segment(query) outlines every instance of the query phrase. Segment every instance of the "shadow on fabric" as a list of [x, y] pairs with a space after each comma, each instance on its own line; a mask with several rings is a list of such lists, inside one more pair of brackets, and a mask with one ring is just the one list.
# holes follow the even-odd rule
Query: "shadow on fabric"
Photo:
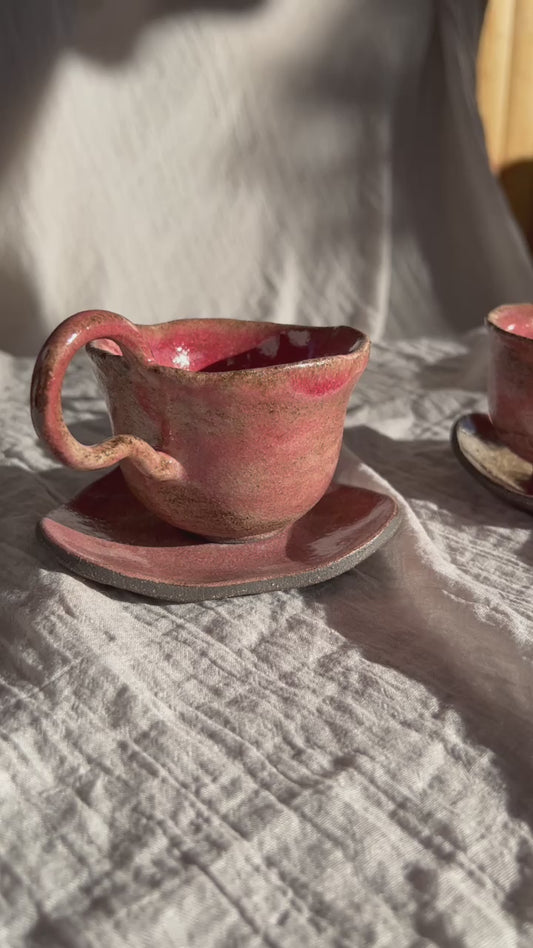
[[[223, 13], [243, 14], [269, 0], [77, 0], [28, 0], [22, 3], [17, 0], [3, 0], [0, 8], [0, 179], [20, 154], [29, 135], [59, 58], [64, 53], [70, 51], [92, 59], [110, 68], [117, 66], [132, 53], [145, 28], [154, 20], [165, 17]], [[0, 268], [0, 347], [18, 355], [35, 355], [46, 335], [40, 312], [40, 303], [29, 263], [4, 259]], [[12, 334], [15, 323], [18, 331]]]
[[[446, 643], [442, 630], [434, 631], [439, 615], [426, 614], [414, 604], [414, 590], [406, 588], [401, 596], [398, 591], [398, 572], [388, 565], [388, 554], [381, 550], [369, 562], [342, 576], [321, 585], [300, 591], [303, 601], [308, 608], [322, 607], [327, 625], [340, 635], [368, 661], [419, 683], [437, 699], [439, 705], [436, 717], [444, 716], [448, 710], [459, 713], [469, 741], [486, 748], [495, 755], [495, 764], [505, 778], [510, 810], [533, 826], [533, 805], [530, 790], [533, 773], [533, 724], [514, 713], [511, 703], [495, 689], [492, 695], [479, 687], [479, 680], [484, 674], [484, 663], [472, 648], [471, 660], [466, 664], [454, 651], [452, 642]], [[382, 607], [369, 617], [367, 600], [361, 609], [358, 604], [358, 586], [359, 582], [378, 584], [382, 592]]]
[[[455, 562], [453, 544], [445, 563], [422, 520], [416, 529], [410, 520], [385, 550], [379, 552], [352, 571], [319, 586], [300, 591], [308, 608], [322, 607], [327, 626], [339, 633], [366, 659], [418, 682], [438, 699], [441, 715], [451, 708], [460, 714], [470, 740], [489, 749], [506, 780], [511, 809], [533, 826], [533, 803], [530, 792], [533, 775], [533, 725], [529, 711], [533, 689], [533, 675], [522, 639], [527, 623], [526, 604], [520, 601], [519, 591], [509, 588], [509, 599], [489, 582], [483, 588], [495, 604], [501, 600], [502, 614], [467, 584], [463, 586], [460, 562]], [[529, 567], [533, 566], [532, 518], [494, 498], [462, 470], [447, 441], [396, 441], [363, 426], [346, 432], [348, 446], [357, 446], [358, 453], [409, 501], [429, 503], [436, 512], [436, 528], [445, 532], [449, 512], [458, 528], [464, 525], [464, 553], [475, 557], [476, 536], [485, 537], [489, 527], [526, 531], [529, 539], [514, 553]], [[357, 591], [361, 582], [365, 596]], [[429, 472], [425, 480], [420, 471]], [[516, 627], [507, 629], [507, 621]], [[454, 543], [462, 542], [457, 534]]]
[[[464, 470], [453, 453], [450, 440], [421, 439], [415, 440], [397, 440], [366, 426], [358, 426], [345, 431], [345, 444], [364, 459], [366, 463], [384, 478], [408, 501], [426, 501], [441, 511], [449, 511], [458, 525], [530, 530], [533, 526], [533, 521], [530, 515], [508, 505], [493, 495]], [[526, 554], [525, 564], [533, 566], [533, 547]]]

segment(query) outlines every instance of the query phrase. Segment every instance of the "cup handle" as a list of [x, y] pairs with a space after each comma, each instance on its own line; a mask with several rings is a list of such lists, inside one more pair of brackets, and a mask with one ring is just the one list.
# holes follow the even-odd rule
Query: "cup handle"
[[62, 322], [51, 334], [39, 353], [33, 373], [31, 387], [31, 416], [36, 433], [46, 444], [54, 456], [64, 464], [78, 470], [97, 470], [110, 467], [129, 457], [147, 476], [170, 479], [177, 476], [181, 466], [171, 456], [156, 450], [142, 439], [130, 434], [119, 434], [99, 444], [88, 446], [77, 441], [67, 428], [63, 418], [61, 394], [65, 372], [71, 359], [80, 348], [97, 339], [108, 338], [118, 343], [122, 349], [146, 363], [154, 362], [151, 350], [137, 327], [124, 317], [108, 311], [90, 310], [75, 314]]

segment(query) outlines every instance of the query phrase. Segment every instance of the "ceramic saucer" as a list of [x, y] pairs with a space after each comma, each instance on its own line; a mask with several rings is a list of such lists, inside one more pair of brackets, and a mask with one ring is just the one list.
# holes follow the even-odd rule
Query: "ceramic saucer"
[[155, 518], [130, 493], [120, 471], [116, 469], [86, 488], [71, 501], [58, 508], [39, 522], [39, 533], [61, 563], [71, 571], [89, 580], [152, 597], [179, 602], [200, 601], [311, 585], [341, 574], [372, 554], [394, 534], [399, 524], [399, 511], [393, 498], [368, 490], [334, 483], [315, 507], [287, 530], [271, 538], [240, 544], [214, 543], [172, 527]]
[[504, 445], [499, 440], [488, 415], [480, 413], [471, 413], [458, 418], [452, 430], [452, 445], [461, 464], [488, 489], [505, 501], [528, 512], [533, 514], [533, 465], [520, 458]]

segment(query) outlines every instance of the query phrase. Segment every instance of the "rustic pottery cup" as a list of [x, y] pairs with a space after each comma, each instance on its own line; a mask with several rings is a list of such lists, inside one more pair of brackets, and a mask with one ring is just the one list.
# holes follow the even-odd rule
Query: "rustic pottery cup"
[[489, 313], [486, 320], [489, 331], [489, 357], [488, 394], [489, 414], [495, 430], [501, 442], [522, 458], [533, 464], [533, 304], [503, 305]]
[[[136, 325], [115, 313], [88, 310], [70, 317], [55, 329], [39, 354], [32, 379], [31, 405], [34, 429], [60, 461], [78, 470], [98, 470], [120, 463], [126, 481], [134, 495], [159, 518], [178, 527], [219, 541], [240, 541], [274, 534], [301, 517], [317, 503], [331, 482], [339, 456], [348, 398], [368, 363], [371, 342], [361, 331], [343, 326], [328, 328], [221, 319], [185, 319], [157, 325]], [[66, 367], [76, 351], [86, 344], [105, 395], [115, 436], [95, 446], [81, 445], [68, 430], [62, 416], [61, 389]]]

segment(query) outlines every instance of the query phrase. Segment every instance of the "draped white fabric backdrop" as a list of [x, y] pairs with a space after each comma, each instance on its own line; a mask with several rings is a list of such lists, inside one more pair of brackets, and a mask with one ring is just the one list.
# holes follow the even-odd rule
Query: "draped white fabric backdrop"
[[[460, 412], [484, 408], [484, 312], [497, 303], [533, 299], [532, 264], [488, 167], [474, 95], [474, 62], [484, 6], [476, 0], [182, 0], [44, 1], [29, 5], [7, 0], [0, 10], [0, 347], [0, 506], [0, 945], [39, 948], [145, 946], [390, 946], [394, 948], [525, 948], [533, 942], [532, 665], [531, 518], [492, 499], [457, 464], [447, 443], [451, 424]], [[162, 604], [85, 584], [61, 571], [34, 538], [35, 521], [91, 478], [56, 467], [36, 442], [26, 408], [32, 357], [52, 327], [69, 313], [93, 306], [111, 308], [142, 323], [200, 314], [358, 325], [376, 340], [371, 363], [351, 402], [339, 477], [397, 494], [405, 517], [401, 531], [385, 549], [343, 577], [306, 590], [185, 606]], [[79, 437], [97, 441], [105, 431], [103, 407], [85, 363], [76, 364], [64, 391], [67, 416]]]
[[95, 306], [113, 309], [139, 322], [163, 321], [180, 316], [216, 315], [319, 323], [351, 321], [379, 337], [399, 338], [477, 326], [492, 304], [533, 297], [533, 270], [488, 167], [474, 95], [474, 64], [483, 6], [478, 0], [221, 0], [49, 0], [28, 4], [7, 0], [0, 13], [0, 46], [2, 142], [0, 149], [0, 344], [11, 352], [33, 354], [51, 327], [71, 312]]

